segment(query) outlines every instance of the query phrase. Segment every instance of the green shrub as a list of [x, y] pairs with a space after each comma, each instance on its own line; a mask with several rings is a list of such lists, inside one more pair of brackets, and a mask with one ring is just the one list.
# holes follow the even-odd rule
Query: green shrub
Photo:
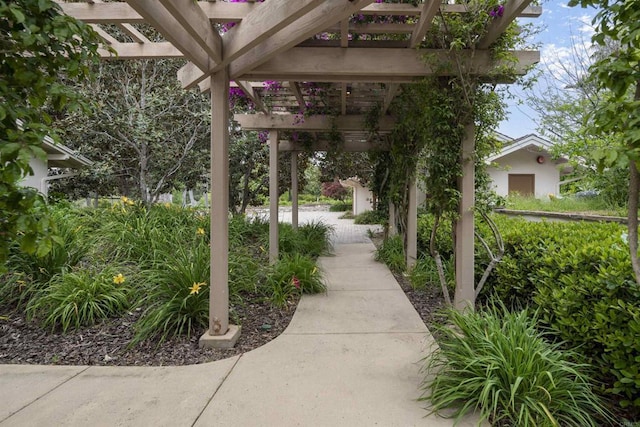
[[[423, 214], [418, 216], [417, 225], [417, 233], [418, 253], [430, 255], [430, 241], [432, 229], [434, 222], [434, 216]], [[436, 247], [443, 259], [447, 259], [452, 257], [454, 252], [451, 229], [451, 222], [443, 221], [440, 225], [436, 237]]]
[[640, 289], [634, 279], [626, 243], [622, 237], [625, 228], [617, 224], [528, 222], [523, 220], [503, 219], [500, 223], [505, 243], [505, 255], [486, 287], [493, 290], [496, 295], [509, 306], [531, 306], [539, 310], [542, 321], [552, 328], [557, 337], [579, 352], [598, 369], [596, 378], [607, 385], [605, 392], [615, 398], [623, 408], [634, 407], [640, 409], [640, 310], [637, 303], [640, 299]]
[[266, 293], [274, 305], [283, 307], [290, 300], [293, 295], [302, 293], [309, 294], [320, 293], [326, 291], [326, 286], [323, 281], [321, 272], [317, 267], [313, 259], [299, 254], [293, 255], [285, 255], [272, 266], [268, 275]]
[[331, 251], [330, 235], [335, 231], [333, 227], [320, 221], [310, 221], [298, 227], [297, 238], [299, 242], [298, 251], [303, 254], [312, 258], [316, 258], [320, 256], [329, 254]]
[[174, 248], [178, 246], [189, 246], [201, 241], [209, 242], [209, 232], [208, 217], [193, 209], [173, 206], [155, 205], [149, 208], [136, 203], [132, 204], [131, 200], [116, 203], [109, 208], [98, 210], [97, 214], [100, 224], [97, 234], [97, 247], [100, 252], [119, 262], [141, 262], [153, 260], [157, 252], [163, 253], [169, 248]]
[[0, 298], [3, 302], [21, 307], [25, 307], [37, 293], [46, 287], [51, 279], [77, 265], [87, 254], [90, 248], [89, 237], [90, 230], [83, 223], [83, 215], [79, 212], [63, 205], [59, 207], [51, 207], [49, 211], [56, 228], [57, 242], [45, 256], [24, 253], [16, 245], [11, 248], [7, 264], [9, 272], [0, 281]]
[[375, 252], [375, 260], [384, 263], [393, 273], [400, 273], [406, 270], [406, 259], [404, 251], [404, 244], [401, 236], [397, 235], [385, 239]]
[[[331, 249], [330, 236], [333, 231], [332, 227], [319, 221], [313, 221], [299, 226], [298, 230], [294, 230], [291, 224], [283, 223], [279, 223], [279, 252], [283, 255], [303, 254], [315, 258], [319, 256], [328, 254]], [[263, 247], [268, 247], [268, 226], [266, 232], [263, 236]]]
[[[139, 305], [145, 309], [136, 326], [136, 333], [133, 344], [148, 338], [160, 337], [160, 343], [170, 336], [181, 335], [190, 335], [200, 328], [206, 328], [208, 324], [209, 301], [210, 257], [208, 245], [201, 244], [192, 248], [178, 247], [161, 262], [157, 262], [145, 269], [146, 293]], [[232, 301], [236, 294], [235, 290], [230, 287], [229, 291]]]
[[532, 426], [597, 426], [610, 417], [591, 388], [591, 378], [587, 375], [588, 365], [573, 363], [574, 354], [561, 350], [560, 345], [548, 343], [535, 327], [536, 317], [525, 311], [511, 313], [504, 307], [492, 306], [485, 311], [461, 313], [453, 310], [449, 312], [450, 325], [443, 325], [438, 328], [439, 346], [426, 360], [423, 400], [429, 400], [434, 412], [454, 408], [453, 416], [460, 418], [469, 412], [478, 411], [480, 418], [495, 425]]
[[346, 201], [344, 202], [334, 202], [330, 205], [329, 210], [329, 211], [334, 212], [341, 212], [348, 211], [352, 210], [352, 202], [350, 201]]
[[357, 215], [354, 220], [355, 224], [365, 225], [372, 224], [381, 224], [383, 225], [387, 223], [388, 219], [387, 215], [383, 212], [375, 210], [370, 210]]
[[127, 277], [115, 268], [107, 268], [99, 272], [83, 269], [68, 273], [63, 273], [52, 279], [48, 286], [39, 292], [31, 301], [27, 309], [30, 318], [34, 317], [41, 320], [42, 325], [53, 329], [60, 327], [64, 333], [71, 327], [76, 328], [95, 324], [97, 320], [104, 319], [122, 314], [130, 305], [129, 297], [131, 293], [131, 288], [127, 281]]

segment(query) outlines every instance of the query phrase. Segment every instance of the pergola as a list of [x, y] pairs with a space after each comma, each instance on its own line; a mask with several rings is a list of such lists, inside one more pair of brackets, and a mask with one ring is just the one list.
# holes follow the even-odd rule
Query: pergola
[[[365, 129], [365, 114], [375, 105], [381, 106], [379, 130], [382, 135], [392, 130], [394, 118], [386, 114], [401, 85], [442, 72], [420, 60], [426, 53], [442, 62], [453, 61], [451, 51], [419, 49], [437, 14], [469, 14], [465, 2], [424, 0], [415, 5], [401, 2], [387, 3], [370, 0], [280, 0], [252, 1], [134, 0], [106, 2], [88, 0], [81, 3], [60, 3], [64, 12], [91, 25], [117, 54], [117, 59], [184, 58], [188, 61], [179, 71], [177, 77], [185, 89], [197, 87], [211, 93], [211, 261], [209, 329], [201, 339], [201, 346], [232, 347], [239, 336], [239, 328], [228, 323], [228, 195], [229, 89], [231, 85], [241, 89], [256, 107], [256, 114], [235, 114], [234, 119], [246, 130], [266, 130], [270, 134], [270, 260], [278, 258], [277, 212], [278, 206], [278, 153], [291, 150], [293, 225], [297, 227], [297, 150], [303, 149], [294, 141], [281, 140], [284, 132], [297, 131], [313, 132], [317, 136], [310, 149], [327, 150], [328, 143], [322, 134], [339, 131], [343, 136], [345, 152], [389, 149], [383, 142], [370, 140]], [[467, 129], [463, 150], [462, 196], [456, 246], [456, 306], [461, 309], [474, 300], [474, 167], [471, 155], [474, 149], [474, 130]], [[517, 17], [538, 17], [542, 8], [528, 5], [531, 0], [506, 0], [501, 14], [489, 22], [472, 55], [462, 55], [465, 65], [479, 75], [491, 75], [501, 64], [492, 59], [489, 48]], [[310, 116], [301, 121], [294, 111], [304, 111], [310, 95], [305, 89], [309, 83], [321, 83], [326, 90], [325, 101], [338, 117]], [[416, 188], [414, 182], [409, 205], [407, 258], [410, 264], [416, 257]], [[524, 74], [527, 68], [539, 61], [539, 51], [515, 51], [518, 62], [516, 74]], [[402, 20], [380, 20], [368, 23], [354, 23], [349, 20], [352, 15], [408, 17]], [[137, 24], [152, 25], [165, 39], [153, 42], [144, 36]], [[280, 81], [278, 93], [267, 93], [263, 81]], [[107, 28], [115, 24], [123, 36], [116, 37]], [[102, 50], [102, 57], [115, 58], [111, 52]]]

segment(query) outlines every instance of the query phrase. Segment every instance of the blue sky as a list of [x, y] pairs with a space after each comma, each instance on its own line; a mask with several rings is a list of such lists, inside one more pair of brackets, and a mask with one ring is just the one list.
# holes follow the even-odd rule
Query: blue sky
[[[523, 23], [532, 22], [543, 30], [535, 37], [534, 41], [540, 43], [541, 60], [539, 67], [550, 75], [562, 72], [559, 63], [571, 61], [573, 56], [571, 51], [572, 37], [577, 44], [590, 44], [590, 39], [593, 32], [591, 21], [596, 11], [592, 8], [584, 9], [580, 7], [569, 7], [566, 0], [557, 1], [549, 0], [542, 3], [543, 13], [538, 19], [522, 19]], [[520, 88], [514, 85], [510, 91], [524, 101], [524, 105], [519, 105], [514, 101], [509, 101], [509, 117], [499, 126], [498, 131], [511, 137], [516, 138], [531, 133], [538, 133], [536, 120], [537, 114], [526, 105], [526, 93]], [[542, 89], [543, 83], [538, 84], [537, 90]]]

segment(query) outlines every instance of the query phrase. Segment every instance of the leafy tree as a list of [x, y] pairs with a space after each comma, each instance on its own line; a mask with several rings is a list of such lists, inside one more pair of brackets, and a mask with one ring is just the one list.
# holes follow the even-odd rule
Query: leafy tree
[[247, 207], [251, 204], [260, 204], [259, 197], [268, 197], [269, 148], [264, 139], [256, 132], [236, 132], [230, 140], [229, 153], [230, 159], [229, 200], [230, 210], [236, 213], [245, 213]]
[[145, 204], [153, 203], [162, 192], [169, 191], [180, 184], [188, 188], [194, 188], [208, 169], [208, 162], [210, 106], [205, 96], [192, 91], [184, 91], [175, 79], [175, 73], [180, 64], [173, 60], [137, 60], [131, 61], [104, 62], [99, 65], [95, 81], [81, 84], [81, 90], [95, 100], [93, 111], [88, 115], [75, 115], [67, 120], [64, 127], [68, 130], [65, 135], [66, 141], [88, 157], [96, 160], [96, 169], [100, 174], [87, 175], [66, 185], [67, 190], [76, 187], [84, 178], [85, 188], [98, 184], [95, 190], [108, 194], [115, 189], [121, 194], [138, 196]]
[[628, 202], [628, 235], [631, 258], [636, 280], [640, 285], [640, 263], [638, 259], [638, 205], [640, 185], [640, 3], [636, 0], [620, 2], [611, 2], [607, 0], [572, 0], [568, 3], [572, 6], [580, 5], [584, 7], [592, 6], [599, 9], [593, 22], [596, 26], [596, 32], [591, 40], [601, 46], [607, 46], [612, 42], [617, 46], [611, 55], [601, 58], [590, 67], [591, 77], [606, 98], [600, 107], [593, 112], [590, 120], [595, 130], [605, 138], [620, 142], [609, 149], [603, 149], [595, 156], [603, 167], [620, 161], [628, 163], [630, 172]]
[[569, 60], [565, 58], [556, 58], [552, 64], [539, 72], [539, 84], [544, 90], [531, 90], [528, 97], [528, 103], [540, 117], [539, 132], [554, 142], [555, 154], [569, 157], [575, 169], [573, 176], [580, 178], [577, 189], [598, 189], [601, 195], [610, 205], [623, 206], [627, 203], [628, 167], [627, 162], [614, 162], [599, 173], [595, 173], [602, 150], [620, 143], [616, 140], [608, 137], [589, 124], [588, 118], [597, 110], [603, 107], [607, 98], [593, 80], [589, 79], [589, 67], [599, 58], [606, 58], [618, 47], [610, 41], [605, 46], [600, 46], [594, 51], [581, 40], [573, 39], [570, 48], [571, 56]]
[[44, 137], [49, 134], [55, 138], [51, 126], [51, 117], [46, 112], [44, 107], [48, 107], [54, 111], [76, 110], [84, 106], [78, 91], [58, 81], [61, 74], [70, 79], [85, 79], [90, 77], [90, 64], [98, 59], [97, 35], [90, 27], [61, 13], [59, 6], [49, 0], [0, 0], [0, 263], [4, 265], [10, 242], [17, 239], [22, 249], [42, 255], [49, 252], [55, 240], [52, 234], [53, 225], [46, 215], [34, 215], [34, 208], [43, 203], [42, 199], [34, 190], [21, 188], [19, 184], [23, 177], [33, 172], [29, 165], [31, 157], [47, 158], [41, 147]]

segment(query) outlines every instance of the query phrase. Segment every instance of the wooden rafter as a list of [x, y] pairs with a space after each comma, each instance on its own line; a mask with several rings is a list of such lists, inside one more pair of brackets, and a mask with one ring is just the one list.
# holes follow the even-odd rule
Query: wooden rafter
[[90, 24], [94, 30], [107, 44], [112, 46], [119, 43], [120, 42], [96, 24]]
[[99, 49], [99, 53], [102, 58], [109, 59], [145, 59], [154, 58], [158, 59], [169, 58], [184, 58], [184, 54], [169, 42], [160, 42], [158, 43], [114, 43], [109, 46], [117, 52], [117, 56], [115, 56], [110, 52], [105, 49]]
[[[311, 151], [315, 152], [322, 151], [328, 151], [335, 150], [334, 142], [326, 140], [320, 139], [312, 142], [310, 145], [297, 143], [292, 141], [280, 141], [278, 145], [278, 151], [282, 152], [299, 151]], [[390, 144], [386, 142], [379, 142], [379, 143], [368, 141], [363, 142], [346, 139], [340, 147], [340, 151], [345, 152], [357, 152], [380, 151], [390, 151]]]
[[384, 116], [387, 112], [401, 85], [397, 83], [391, 83], [387, 85], [387, 86], [382, 107], [380, 114]]
[[126, 34], [133, 39], [134, 42], [139, 43], [151, 43], [151, 41], [139, 31], [131, 24], [124, 23], [122, 24], [118, 24], [118, 27]]
[[[300, 122], [296, 114], [273, 114], [269, 115], [259, 114], [235, 114], [234, 119], [246, 130], [261, 130], [268, 129], [291, 130], [318, 131], [328, 131], [332, 130], [345, 131], [360, 131], [366, 128], [366, 116], [355, 115], [341, 116], [334, 118], [323, 116], [315, 116], [305, 117], [304, 122]], [[394, 121], [390, 116], [380, 118], [379, 127], [380, 131], [390, 131], [393, 127]]]
[[329, 2], [323, 2], [320, 6], [296, 21], [287, 28], [278, 32], [264, 42], [230, 64], [230, 76], [241, 76], [254, 68], [267, 61], [279, 53], [290, 48], [336, 22], [346, 18], [374, 1], [372, 0], [333, 0]]
[[266, 114], [270, 113], [262, 101], [262, 99], [254, 90], [250, 82], [242, 81], [236, 81], [237, 86], [242, 89], [247, 96], [255, 105], [257, 110], [262, 112]]
[[478, 42], [477, 47], [480, 49], [486, 49], [498, 39], [498, 38], [507, 28], [521, 13], [527, 6], [530, 0], [509, 0], [504, 6], [504, 10], [502, 15], [495, 18], [488, 28], [486, 35]]
[[341, 101], [340, 103], [341, 107], [340, 109], [343, 116], [347, 114], [347, 99], [349, 94], [348, 93], [348, 87], [346, 82], [342, 82], [341, 85], [340, 89], [341, 97]]
[[294, 81], [290, 81], [289, 83], [289, 87], [291, 91], [296, 99], [299, 105], [301, 111], [304, 111], [306, 108], [306, 104], [298, 83], [298, 82]]
[[347, 19], [343, 19], [340, 23], [340, 35], [341, 33], [340, 42], [340, 46], [344, 48], [348, 47], [349, 43], [349, 20]]
[[297, 19], [318, 7], [323, 3], [319, 0], [271, 0], [268, 4], [264, 3], [252, 10], [239, 25], [230, 29], [223, 39], [224, 58], [217, 66], [205, 72], [199, 70], [192, 64], [186, 64], [177, 74], [184, 88], [192, 87], [212, 73], [230, 64], [233, 60], [267, 40], [274, 34], [282, 30]]
[[[200, 45], [196, 41], [190, 32], [182, 26], [180, 22], [165, 8], [156, 1], [150, 0], [129, 0], [129, 4], [161, 33], [168, 40], [186, 56], [190, 60], [203, 70], [210, 68], [211, 58], [209, 52]], [[191, 5], [195, 8], [197, 5]]]
[[217, 31], [215, 31], [210, 21], [199, 6], [195, 4], [192, 0], [159, 0], [162, 4], [175, 18], [198, 45], [208, 53], [210, 59], [215, 63], [220, 63], [222, 60], [222, 42], [221, 37]]
[[426, 0], [422, 8], [419, 20], [412, 33], [409, 43], [409, 48], [415, 48], [421, 43], [426, 33], [430, 27], [433, 19], [440, 9], [441, 1], [439, 0]]

